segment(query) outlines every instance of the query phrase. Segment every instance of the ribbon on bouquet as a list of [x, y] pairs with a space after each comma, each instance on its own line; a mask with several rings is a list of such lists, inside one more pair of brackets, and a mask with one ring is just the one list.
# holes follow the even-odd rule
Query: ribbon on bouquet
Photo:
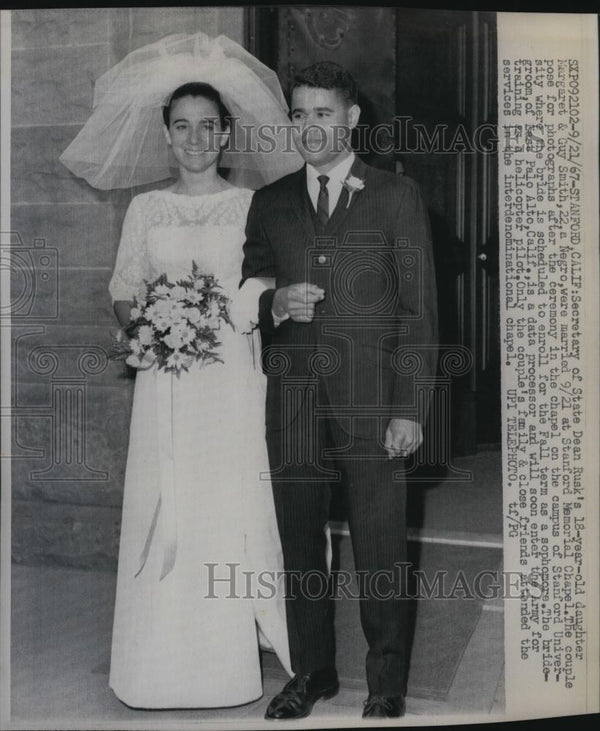
[[159, 493], [152, 520], [140, 558], [140, 565], [135, 577], [139, 576], [145, 566], [153, 540], [158, 519], [161, 514], [161, 525], [163, 537], [163, 560], [160, 580], [166, 577], [173, 569], [175, 562], [177, 550], [177, 532], [173, 427], [173, 373], [164, 373], [154, 368], [154, 375], [156, 382], [157, 433], [158, 441], [159, 477]]
[[[153, 368], [156, 388], [157, 429], [159, 468], [159, 494], [151, 523], [140, 557], [140, 564], [135, 576], [139, 576], [146, 564], [153, 541], [159, 517], [161, 521], [163, 552], [163, 560], [160, 580], [166, 577], [174, 567], [177, 550], [177, 531], [173, 423], [173, 374]], [[230, 306], [230, 312], [236, 330], [241, 333], [246, 333], [252, 356], [254, 369], [260, 370], [260, 358], [261, 346], [258, 328], [258, 300], [264, 289], [275, 288], [275, 279], [271, 277], [255, 277], [247, 280], [237, 294]]]

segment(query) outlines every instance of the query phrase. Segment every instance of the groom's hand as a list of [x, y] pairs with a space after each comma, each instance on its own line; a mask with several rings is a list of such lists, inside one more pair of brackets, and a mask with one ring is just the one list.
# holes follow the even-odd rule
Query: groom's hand
[[389, 423], [386, 432], [384, 446], [389, 458], [400, 457], [407, 457], [418, 449], [421, 445], [423, 441], [423, 435], [421, 425], [417, 422], [405, 419], [393, 418]]
[[276, 290], [273, 300], [273, 313], [279, 317], [284, 317], [289, 316], [293, 321], [307, 323], [313, 321], [315, 304], [323, 299], [325, 295], [324, 290], [317, 286], [306, 282], [290, 285]]

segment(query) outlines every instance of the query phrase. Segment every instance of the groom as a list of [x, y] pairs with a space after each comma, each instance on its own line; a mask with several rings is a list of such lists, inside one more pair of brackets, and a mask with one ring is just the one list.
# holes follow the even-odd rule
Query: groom
[[276, 277], [276, 288], [264, 291], [259, 300], [259, 323], [265, 343], [264, 365], [268, 378], [266, 421], [271, 475], [287, 580], [286, 606], [292, 667], [296, 675], [271, 702], [265, 715], [269, 720], [307, 717], [317, 699], [333, 697], [338, 691], [331, 600], [328, 590], [327, 527], [331, 485], [338, 484], [344, 495], [356, 568], [361, 577], [360, 616], [368, 647], [366, 671], [369, 694], [363, 710], [363, 718], [396, 717], [404, 714], [408, 656], [406, 583], [403, 566], [406, 562], [406, 490], [402, 459], [420, 447], [427, 399], [419, 398], [414, 379], [414, 363], [420, 364], [420, 377], [435, 377], [436, 299], [430, 235], [426, 209], [414, 181], [369, 167], [356, 157], [350, 146], [350, 132], [358, 124], [357, 85], [350, 74], [333, 62], [313, 64], [296, 77], [291, 100], [291, 114], [305, 167], [256, 192], [249, 212], [244, 250], [243, 278]]

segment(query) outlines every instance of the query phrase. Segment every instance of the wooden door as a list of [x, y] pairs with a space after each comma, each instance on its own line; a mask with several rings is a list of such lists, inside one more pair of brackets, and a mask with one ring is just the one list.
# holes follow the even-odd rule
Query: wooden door
[[443, 388], [447, 388], [451, 406], [433, 412], [429, 432], [449, 444], [432, 444], [436, 456], [475, 453], [478, 444], [500, 441], [498, 259], [496, 164], [494, 149], [496, 113], [495, 15], [468, 11], [411, 10], [390, 7], [316, 6], [288, 6], [248, 11], [248, 48], [278, 72], [284, 91], [288, 90], [295, 73], [315, 61], [332, 60], [347, 68], [356, 78], [360, 89], [361, 121], [373, 125], [388, 125], [377, 138], [378, 149], [368, 141], [362, 153], [371, 164], [413, 177], [421, 186], [431, 217], [437, 273], [440, 319], [441, 359], [440, 376]]

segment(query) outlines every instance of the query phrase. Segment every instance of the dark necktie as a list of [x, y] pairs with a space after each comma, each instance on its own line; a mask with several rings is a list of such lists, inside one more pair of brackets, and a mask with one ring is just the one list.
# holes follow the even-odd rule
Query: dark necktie
[[327, 188], [327, 184], [329, 181], [329, 177], [325, 175], [321, 175], [316, 179], [318, 179], [320, 186], [317, 202], [317, 217], [323, 228], [327, 225], [329, 218], [329, 196]]

